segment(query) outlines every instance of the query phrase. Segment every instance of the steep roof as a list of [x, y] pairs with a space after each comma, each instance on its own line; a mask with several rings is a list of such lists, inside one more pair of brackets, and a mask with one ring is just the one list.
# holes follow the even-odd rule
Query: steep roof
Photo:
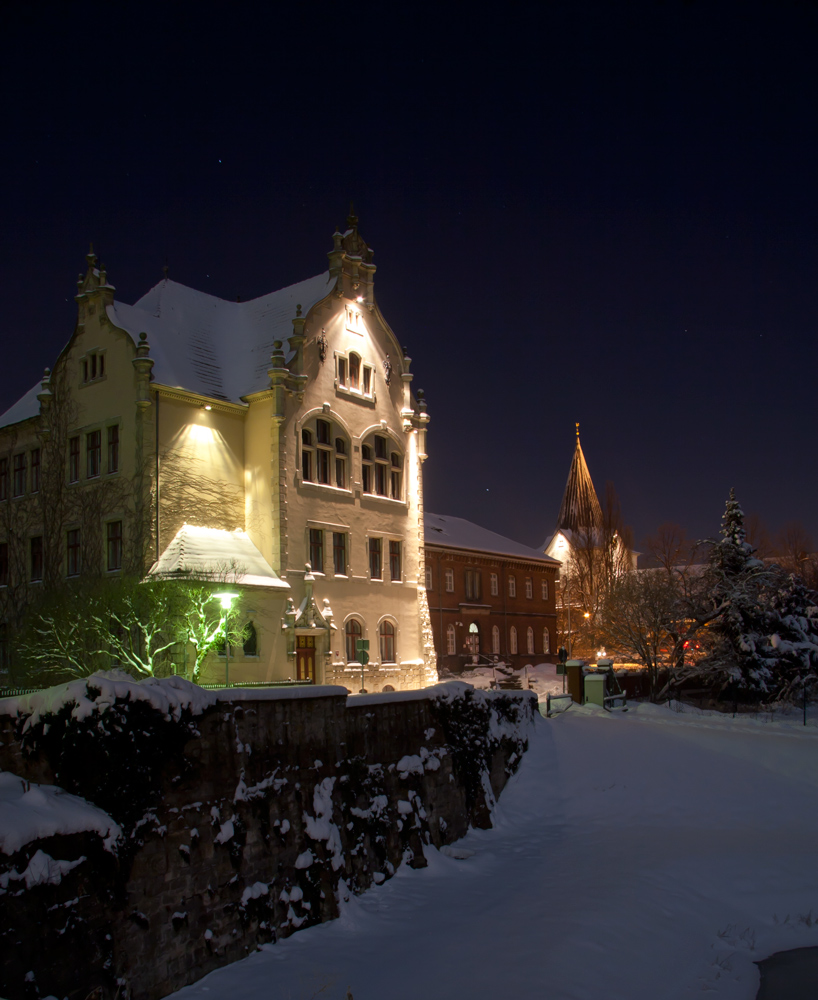
[[433, 514], [428, 512], [424, 514], [425, 528], [425, 544], [436, 545], [538, 560], [558, 564], [558, 560], [545, 556], [541, 550], [529, 547], [461, 518]]
[[602, 510], [581, 447], [579, 435], [579, 424], [576, 424], [576, 445], [555, 529], [572, 532], [581, 529], [602, 528]]
[[40, 412], [40, 404], [37, 396], [42, 390], [42, 383], [39, 382], [33, 387], [4, 413], [0, 417], [0, 427], [5, 427], [38, 416]]
[[230, 531], [184, 524], [149, 572], [148, 577], [164, 579], [208, 580], [245, 586], [263, 587], [290, 591], [290, 585], [279, 578], [246, 533], [240, 529]]
[[269, 388], [268, 370], [274, 341], [281, 340], [288, 354], [287, 338], [293, 334], [292, 320], [296, 315], [296, 306], [301, 305], [303, 315], [333, 289], [334, 280], [326, 272], [247, 302], [230, 302], [167, 279], [157, 284], [132, 306], [115, 301], [107, 310], [110, 320], [131, 335], [136, 343], [141, 332], [146, 332], [154, 361], [153, 380], [161, 384], [184, 388], [202, 395], [238, 402], [243, 396]]

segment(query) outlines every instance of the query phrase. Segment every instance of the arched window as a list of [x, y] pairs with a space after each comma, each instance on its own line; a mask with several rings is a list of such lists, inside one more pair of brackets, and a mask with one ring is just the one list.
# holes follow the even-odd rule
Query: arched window
[[379, 633], [380, 657], [381, 663], [392, 663], [396, 662], [395, 646], [395, 627], [393, 623], [387, 620], [383, 620], [380, 626]]
[[492, 651], [495, 655], [500, 653], [500, 632], [499, 627], [495, 625], [492, 628]]
[[467, 650], [470, 655], [477, 655], [480, 651], [480, 638], [479, 627], [476, 622], [471, 622], [468, 628], [467, 643]]
[[308, 422], [301, 430], [301, 461], [302, 481], [334, 486], [340, 489], [348, 489], [348, 468], [349, 444], [342, 426], [320, 417]]
[[245, 656], [252, 657], [258, 656], [258, 643], [257, 632], [252, 621], [245, 626], [244, 633], [243, 651]]
[[456, 655], [456, 632], [454, 624], [448, 624], [446, 631], [447, 655]]
[[527, 649], [527, 655], [533, 655], [535, 651], [534, 642], [534, 632], [533, 628], [529, 626], [527, 629], [526, 637]]
[[516, 655], [518, 651], [517, 632], [516, 627], [512, 626], [510, 629], [509, 640], [509, 651], [512, 655]]
[[550, 633], [548, 627], [544, 627], [543, 632], [543, 653], [546, 654], [550, 653]]
[[349, 356], [349, 385], [351, 389], [360, 390], [360, 371], [361, 361], [360, 356], [356, 353], [352, 352]]
[[362, 638], [362, 626], [360, 621], [354, 618], [350, 618], [345, 625], [346, 662], [351, 663], [358, 662], [357, 641]]
[[398, 499], [402, 499], [402, 456], [398, 451], [392, 450], [394, 443], [384, 435], [374, 434], [367, 438], [361, 447], [362, 469], [362, 490], [366, 493]]

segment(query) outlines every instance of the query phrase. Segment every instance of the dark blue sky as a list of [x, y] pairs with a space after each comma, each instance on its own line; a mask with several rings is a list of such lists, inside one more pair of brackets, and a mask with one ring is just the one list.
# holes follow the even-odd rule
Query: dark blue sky
[[693, 536], [715, 533], [729, 487], [773, 529], [799, 518], [818, 540], [815, 374], [818, 351], [818, 107], [818, 5], [811, 2], [655, 2], [508, 4], [485, 9], [369, 6], [271, 5], [267, 14], [228, 3], [81, 7], [71, 4], [4, 7], [0, 19], [4, 138], [0, 285], [4, 303], [0, 409], [30, 387], [73, 332], [75, 280], [91, 238], [122, 300], [131, 303], [159, 279], [166, 259], [174, 279], [221, 296], [251, 298], [323, 270], [333, 231], [354, 198], [362, 233], [376, 251], [378, 302], [414, 359], [415, 386], [425, 389], [432, 419], [425, 475], [427, 505], [535, 545], [552, 530], [570, 462], [576, 419], [597, 490], [613, 479], [638, 543], [663, 520], [680, 521]]

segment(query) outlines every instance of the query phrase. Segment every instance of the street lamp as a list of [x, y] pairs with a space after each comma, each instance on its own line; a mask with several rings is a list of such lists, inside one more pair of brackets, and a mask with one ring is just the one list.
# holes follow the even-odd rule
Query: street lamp
[[[232, 602], [241, 595], [231, 592], [214, 593], [214, 598], [218, 599], [223, 610], [222, 625], [224, 625], [228, 614], [232, 606]], [[229, 687], [229, 642], [226, 633], [224, 633], [225, 649], [225, 687]]]

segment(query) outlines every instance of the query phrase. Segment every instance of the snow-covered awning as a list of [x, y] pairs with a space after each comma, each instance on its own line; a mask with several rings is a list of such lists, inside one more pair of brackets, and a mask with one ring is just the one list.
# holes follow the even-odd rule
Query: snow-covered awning
[[286, 591], [290, 591], [290, 585], [279, 578], [244, 530], [230, 531], [184, 524], [149, 572], [147, 578], [205, 580]]

